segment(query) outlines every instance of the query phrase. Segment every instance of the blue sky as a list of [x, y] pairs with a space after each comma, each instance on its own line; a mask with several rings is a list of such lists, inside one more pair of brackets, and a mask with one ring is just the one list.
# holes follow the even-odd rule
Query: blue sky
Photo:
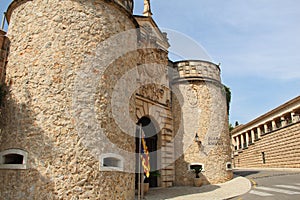
[[[300, 49], [300, 14], [299, 10], [300, 6], [300, 1], [296, 0], [209, 0], [151, 0], [153, 18], [162, 29], [174, 30], [197, 43], [198, 45], [203, 47], [215, 63], [221, 63], [222, 75], [222, 79], [225, 84], [231, 88], [232, 94], [232, 98], [230, 120], [231, 124], [238, 120], [241, 123], [246, 123], [255, 118], [297, 96], [300, 94]], [[143, 0], [135, 0], [135, 14], [141, 14], [143, 9]], [[12, 0], [0, 0], [0, 10], [2, 14], [10, 1]], [[207, 59], [204, 55], [198, 58], [193, 54], [194, 48], [190, 55], [184, 56], [184, 58]], [[171, 45], [176, 46], [176, 41], [170, 40]], [[184, 50], [187, 46], [180, 44]]]

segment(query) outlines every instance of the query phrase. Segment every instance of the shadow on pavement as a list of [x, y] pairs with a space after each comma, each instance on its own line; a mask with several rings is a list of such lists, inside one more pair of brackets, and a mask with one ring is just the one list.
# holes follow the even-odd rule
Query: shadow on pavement
[[210, 192], [220, 188], [220, 186], [214, 185], [204, 185], [206, 186], [198, 187], [186, 186], [182, 186], [167, 188], [160, 188], [150, 189], [150, 191], [145, 195], [145, 199], [148, 200], [157, 200], [166, 199], [190, 195], [202, 193]]
[[233, 171], [234, 175], [246, 177], [251, 175], [260, 173], [260, 171], [254, 170], [235, 170]]

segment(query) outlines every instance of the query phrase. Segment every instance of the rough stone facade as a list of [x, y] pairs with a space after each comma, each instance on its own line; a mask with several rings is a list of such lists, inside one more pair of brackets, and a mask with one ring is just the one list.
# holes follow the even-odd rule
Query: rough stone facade
[[9, 41], [7, 37], [6, 38], [6, 33], [4, 31], [0, 30], [0, 84], [1, 86], [3, 82], [5, 77], [5, 72], [7, 61], [7, 57], [9, 50]]
[[[113, 3], [105, 3], [101, 1], [64, 1], [54, 0], [48, 1], [38, 0], [36, 1], [24, 1], [12, 10], [9, 27], [7, 35], [11, 42], [9, 60], [6, 72], [6, 83], [9, 87], [9, 93], [6, 100], [1, 121], [2, 125], [1, 150], [13, 148], [19, 148], [28, 152], [29, 169], [25, 171], [6, 171], [1, 173], [1, 197], [5, 199], [82, 199], [86, 198], [97, 199], [132, 199], [134, 195], [134, 175], [122, 172], [99, 172], [99, 160], [91, 154], [76, 130], [72, 103], [74, 91], [74, 85], [77, 73], [87, 57], [94, 54], [97, 46], [100, 42], [113, 35], [123, 31], [136, 28], [133, 18]], [[133, 150], [135, 146], [125, 140], [117, 143], [125, 149]], [[134, 60], [127, 58], [123, 65], [130, 67], [135, 66]], [[129, 38], [128, 43], [136, 41], [137, 35], [133, 39]], [[77, 109], [76, 115], [80, 115], [81, 110]], [[88, 97], [87, 96], [77, 96], [84, 99]], [[125, 42], [121, 45], [132, 45]]]
[[[226, 99], [223, 86], [220, 81], [220, 70], [218, 66], [212, 63], [200, 61], [182, 61], [173, 64], [179, 73], [174, 75], [173, 80], [174, 87], [173, 91], [178, 90], [184, 100], [180, 100], [183, 104], [174, 103], [173, 108], [174, 123], [179, 125], [176, 129], [177, 136], [175, 142], [176, 159], [177, 158], [175, 166], [176, 176], [175, 185], [192, 185], [195, 174], [189, 168], [189, 164], [194, 163], [202, 163], [204, 169], [201, 176], [204, 184], [211, 184], [224, 182], [232, 178], [232, 171], [226, 167], [226, 163], [230, 162], [230, 142], [226, 110]], [[201, 144], [194, 142], [194, 137], [197, 132]]]
[[[225, 97], [220, 79], [219, 67], [209, 62], [195, 61], [173, 63], [168, 60], [168, 42], [165, 34], [161, 32], [150, 16], [132, 16], [133, 1], [129, 0], [106, 1], [102, 0], [49, 0], [14, 0], [8, 9], [7, 18], [9, 23], [8, 38], [1, 46], [5, 48], [10, 41], [10, 48], [6, 70], [5, 83], [7, 90], [1, 117], [0, 154], [0, 199], [134, 199], [135, 187], [136, 125], [142, 117], [149, 117], [157, 129], [156, 164], [161, 176], [157, 180], [158, 186], [191, 185], [191, 171], [187, 169], [190, 162], [202, 162], [206, 168], [203, 174], [207, 183], [223, 182], [232, 178], [232, 172], [225, 169], [230, 155], [228, 150], [229, 139]], [[200, 149], [193, 140], [195, 132], [199, 133], [202, 144]], [[23, 153], [21, 164], [15, 154], [4, 154], [10, 151]], [[19, 169], [13, 169], [10, 162], [14, 162]], [[1, 63], [7, 63], [4, 57]]]
[[300, 97], [297, 97], [254, 120], [244, 125], [241, 125], [235, 128], [232, 132], [232, 143], [234, 148], [232, 155], [234, 167], [255, 168], [300, 168], [300, 146], [299, 148], [300, 140], [299, 136], [300, 134]]

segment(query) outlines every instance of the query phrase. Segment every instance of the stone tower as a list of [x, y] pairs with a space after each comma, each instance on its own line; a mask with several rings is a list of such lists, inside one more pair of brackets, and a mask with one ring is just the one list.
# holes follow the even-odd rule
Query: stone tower
[[175, 147], [175, 155], [177, 159], [175, 163], [175, 185], [193, 185], [193, 179], [195, 175], [191, 169], [191, 165], [202, 165], [202, 180], [204, 184], [213, 184], [227, 181], [232, 178], [232, 173], [228, 124], [225, 92], [224, 87], [221, 83], [219, 66], [210, 62], [195, 60], [188, 60], [186, 61], [181, 61], [169, 64], [174, 68], [172, 80], [172, 88], [173, 94], [179, 93], [183, 96], [176, 95], [173, 100], [174, 133], [176, 134]]
[[[1, 61], [7, 65], [0, 69], [3, 75], [7, 92], [1, 112], [0, 129], [0, 196], [7, 199], [134, 199], [138, 173], [137, 162], [141, 161], [137, 153], [138, 139], [142, 132], [148, 147], [152, 172], [159, 173], [159, 177], [150, 176], [149, 181], [151, 187], [170, 187], [176, 185], [192, 185], [193, 175], [189, 167], [196, 163], [204, 166], [203, 178], [206, 184], [226, 181], [231, 178], [228, 126], [225, 97], [220, 78], [220, 66], [204, 61], [192, 61], [170, 62], [168, 56], [169, 40], [153, 20], [149, 0], [145, 0], [144, 16], [133, 16], [133, 0], [14, 0], [9, 7], [6, 16], [9, 23], [9, 28], [2, 46], [9, 54], [8, 58]], [[193, 142], [196, 134], [201, 142]]]
[[[108, 139], [125, 151], [134, 152], [134, 139], [115, 127], [112, 118], [110, 108], [110, 98], [112, 94], [110, 86], [114, 84], [114, 80], [137, 64], [138, 56], [133, 52], [120, 53], [120, 47], [134, 49], [137, 44], [137, 30], [125, 35], [127, 39], [116, 39], [114, 44], [105, 43], [106, 40], [116, 34], [136, 29], [138, 25], [132, 15], [133, 5], [133, 0], [116, 0], [112, 1], [96, 0], [49, 0], [14, 0], [8, 8], [7, 17], [9, 28], [7, 35], [11, 43], [6, 74], [6, 83], [8, 90], [5, 106], [2, 110], [1, 129], [1, 143], [0, 147], [2, 162], [2, 169], [0, 175], [0, 197], [7, 199], [134, 199], [134, 173], [123, 171], [99, 170], [99, 160], [110, 163], [117, 168], [131, 168], [127, 157], [102, 155], [97, 152], [97, 142], [103, 138], [99, 137], [100, 128], [106, 134]], [[90, 117], [94, 110], [101, 112], [94, 119], [102, 118], [98, 128], [98, 135], [93, 131], [95, 122]], [[93, 101], [94, 108], [86, 107], [89, 101]], [[99, 53], [96, 48], [110, 48]], [[108, 74], [113, 74], [114, 78], [107, 80]], [[99, 66], [106, 62], [105, 70]], [[116, 60], [108, 56], [118, 55]], [[99, 93], [93, 91], [98, 88]], [[100, 147], [104, 149], [110, 147]]]

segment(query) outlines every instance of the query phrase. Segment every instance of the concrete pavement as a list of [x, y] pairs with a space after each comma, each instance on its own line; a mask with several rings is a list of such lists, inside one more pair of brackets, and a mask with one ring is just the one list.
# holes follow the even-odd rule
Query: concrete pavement
[[200, 199], [207, 200], [222, 200], [227, 199], [241, 195], [248, 192], [251, 188], [251, 182], [246, 178], [238, 176], [235, 176], [232, 180], [225, 183], [213, 185], [207, 185], [200, 187], [192, 187], [184, 186], [180, 187], [162, 188], [151, 188], [144, 198], [147, 200], [202, 200]]

